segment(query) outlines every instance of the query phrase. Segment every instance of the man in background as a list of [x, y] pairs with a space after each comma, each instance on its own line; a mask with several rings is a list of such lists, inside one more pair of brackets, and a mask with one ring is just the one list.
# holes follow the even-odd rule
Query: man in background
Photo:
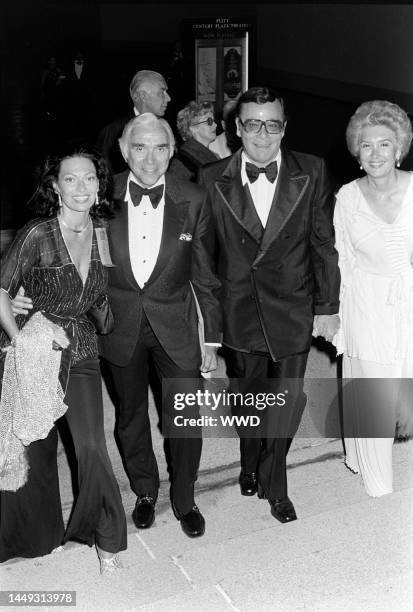
[[149, 70], [140, 70], [134, 76], [131, 81], [129, 90], [133, 105], [132, 109], [125, 115], [116, 119], [111, 123], [107, 125], [99, 132], [96, 145], [108, 162], [114, 174], [124, 171], [127, 167], [126, 163], [120, 151], [118, 142], [125, 126], [133, 117], [143, 113], [150, 112], [159, 117], [164, 117], [167, 107], [171, 99], [166, 82], [163, 76], [157, 72]]

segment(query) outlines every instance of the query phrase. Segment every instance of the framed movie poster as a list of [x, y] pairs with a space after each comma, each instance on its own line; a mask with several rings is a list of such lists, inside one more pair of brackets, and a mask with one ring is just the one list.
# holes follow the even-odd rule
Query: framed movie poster
[[195, 97], [197, 101], [209, 101], [214, 103], [217, 110], [221, 109], [223, 104], [228, 100], [236, 99], [244, 91], [248, 88], [250, 76], [251, 56], [251, 39], [253, 31], [253, 23], [249, 21], [231, 18], [220, 18], [212, 19], [190, 20], [185, 23], [185, 38], [186, 56], [190, 57], [191, 47], [194, 59], [193, 79], [195, 87]]

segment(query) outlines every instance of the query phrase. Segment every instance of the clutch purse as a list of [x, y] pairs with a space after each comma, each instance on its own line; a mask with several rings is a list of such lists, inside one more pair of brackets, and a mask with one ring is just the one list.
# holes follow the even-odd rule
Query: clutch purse
[[97, 334], [102, 335], [106, 335], [113, 331], [114, 325], [114, 319], [107, 295], [103, 294], [98, 297], [96, 301], [89, 309], [86, 314], [93, 324], [94, 324]]

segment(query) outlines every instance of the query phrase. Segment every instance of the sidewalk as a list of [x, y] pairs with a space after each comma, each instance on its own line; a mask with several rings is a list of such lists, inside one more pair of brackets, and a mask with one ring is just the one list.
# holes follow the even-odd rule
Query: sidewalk
[[[296, 522], [282, 525], [271, 516], [268, 503], [255, 497], [241, 497], [237, 481], [239, 472], [238, 439], [205, 439], [196, 496], [196, 500], [206, 519], [206, 534], [192, 541], [184, 535], [170, 508], [169, 489], [160, 436], [155, 434], [154, 438], [162, 482], [154, 527], [137, 532], [130, 517], [136, 499], [129, 488], [111, 432], [113, 428], [113, 409], [105, 395], [105, 415], [109, 450], [120, 485], [128, 521], [128, 550], [122, 554], [124, 569], [109, 577], [99, 577], [96, 554], [93, 549], [73, 543], [66, 545], [63, 551], [39, 559], [14, 561], [0, 567], [0, 584], [2, 590], [76, 590], [77, 610], [161, 612], [257, 611], [389, 611], [410, 609], [413, 598], [413, 441], [394, 445], [395, 493], [378, 499], [366, 496], [360, 477], [344, 469], [341, 440], [296, 438], [289, 454], [289, 490], [299, 518]], [[67, 517], [71, 504], [71, 490], [68, 470], [62, 454], [60, 462], [64, 508]], [[310, 375], [334, 375], [333, 371], [320, 355], [313, 355], [309, 368]], [[152, 412], [154, 433], [156, 417]]]

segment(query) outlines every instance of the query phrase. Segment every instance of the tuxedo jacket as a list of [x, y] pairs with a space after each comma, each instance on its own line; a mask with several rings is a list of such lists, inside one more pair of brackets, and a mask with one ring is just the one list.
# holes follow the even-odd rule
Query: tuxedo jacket
[[212, 264], [213, 230], [210, 207], [205, 190], [194, 184], [176, 180], [167, 174], [165, 178], [165, 201], [163, 229], [159, 254], [153, 272], [143, 288], [139, 288], [132, 271], [129, 250], [128, 221], [128, 205], [124, 198], [129, 170], [115, 177], [115, 195], [119, 209], [115, 217], [110, 220], [108, 230], [109, 247], [114, 268], [109, 268], [108, 295], [115, 319], [114, 331], [108, 335], [101, 337], [101, 354], [110, 362], [119, 366], [128, 365], [139, 337], [142, 314], [145, 313], [158, 340], [170, 358], [182, 369], [194, 370], [201, 362], [196, 304], [191, 286], [194, 290], [203, 316], [206, 342], [220, 342], [222, 338], [221, 329], [221, 312], [218, 294], [220, 285], [214, 273]]
[[207, 189], [215, 224], [217, 273], [222, 284], [223, 328], [223, 343], [239, 351], [269, 353], [274, 361], [310, 350], [314, 314], [333, 314], [338, 312], [338, 305], [340, 280], [333, 225], [333, 197], [323, 160], [314, 156], [283, 150], [277, 185], [265, 230], [257, 214], [249, 189], [243, 187], [241, 179], [241, 150], [230, 157], [200, 169], [200, 181]]
[[178, 178], [182, 178], [196, 182], [198, 175], [199, 168], [212, 162], [217, 161], [218, 157], [215, 153], [202, 144], [192, 138], [183, 143], [180, 147], [178, 151], [172, 159], [168, 170]]

